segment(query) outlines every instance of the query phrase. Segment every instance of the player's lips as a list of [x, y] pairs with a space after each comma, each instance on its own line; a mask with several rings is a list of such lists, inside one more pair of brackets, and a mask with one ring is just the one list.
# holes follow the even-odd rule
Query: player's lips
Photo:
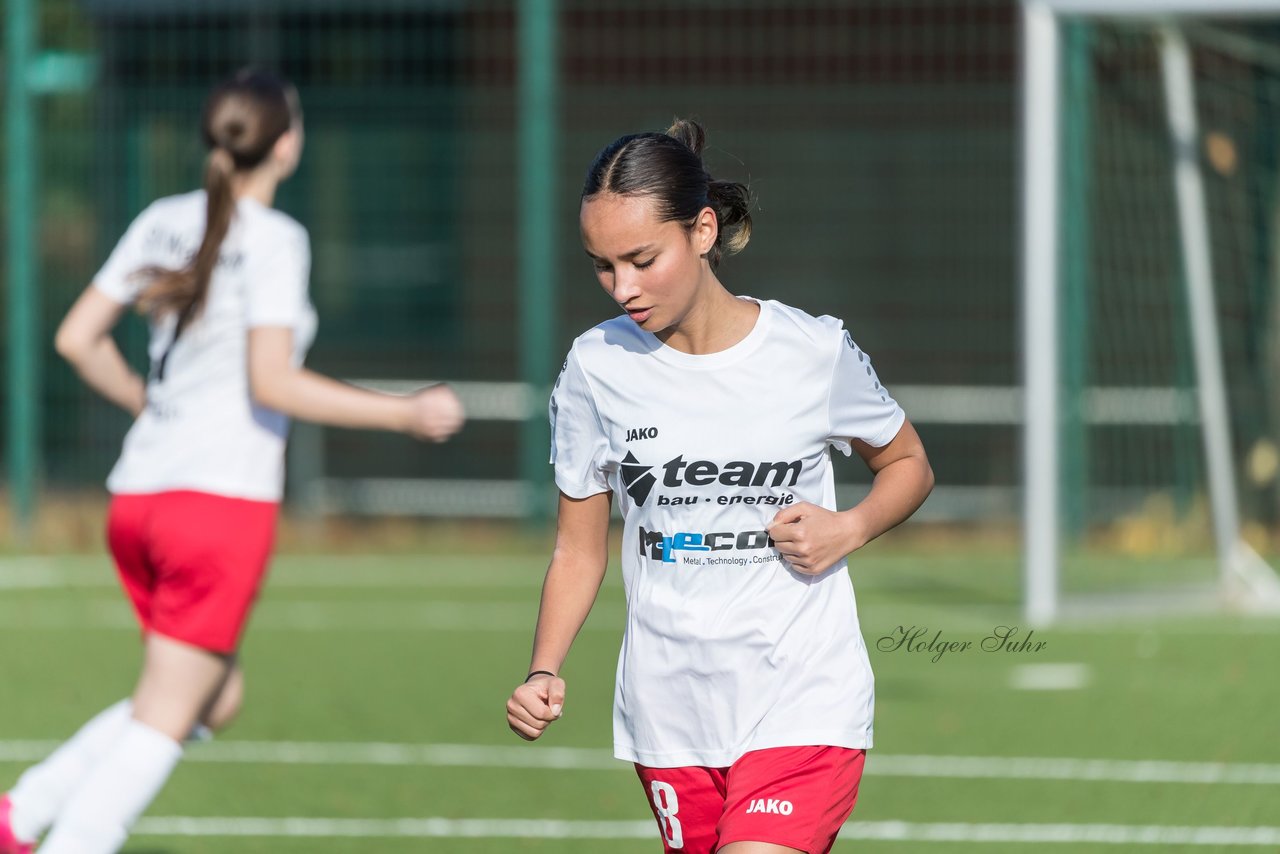
[[653, 311], [652, 307], [640, 309], [623, 307], [632, 320], [637, 323], [642, 323], [648, 319]]

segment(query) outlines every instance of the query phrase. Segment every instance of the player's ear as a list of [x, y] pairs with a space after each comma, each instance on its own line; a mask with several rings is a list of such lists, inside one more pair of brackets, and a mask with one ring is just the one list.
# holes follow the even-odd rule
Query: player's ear
[[711, 207], [704, 207], [697, 215], [691, 228], [690, 236], [697, 253], [705, 258], [715, 245], [719, 233], [717, 216]]
[[301, 159], [304, 135], [300, 124], [292, 127], [280, 136], [273, 147], [272, 154], [275, 160], [280, 164], [285, 175], [290, 175], [295, 171]]

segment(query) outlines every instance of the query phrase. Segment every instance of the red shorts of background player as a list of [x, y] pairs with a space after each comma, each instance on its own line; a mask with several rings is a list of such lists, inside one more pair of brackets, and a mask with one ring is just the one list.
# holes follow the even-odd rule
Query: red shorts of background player
[[853, 811], [865, 760], [865, 750], [823, 746], [770, 748], [747, 753], [728, 768], [699, 767], [659, 768], [635, 765], [657, 819], [665, 851], [681, 854], [710, 854], [733, 842], [754, 841], [777, 844], [813, 854], [829, 853], [841, 826]]
[[214, 653], [229, 654], [236, 650], [251, 606], [265, 575], [273, 543], [278, 506], [276, 502], [246, 500], [191, 491], [174, 491], [142, 495], [113, 496], [108, 516], [107, 539], [123, 585], [143, 629]]

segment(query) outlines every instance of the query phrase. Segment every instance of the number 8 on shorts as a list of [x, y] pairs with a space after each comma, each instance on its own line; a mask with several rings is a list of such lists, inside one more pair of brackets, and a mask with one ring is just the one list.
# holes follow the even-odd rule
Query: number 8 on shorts
[[670, 784], [654, 780], [650, 785], [652, 800], [655, 812], [659, 818], [659, 823], [667, 846], [671, 849], [679, 849], [683, 847], [683, 836], [680, 821], [675, 817], [679, 807], [678, 798], [675, 790]]

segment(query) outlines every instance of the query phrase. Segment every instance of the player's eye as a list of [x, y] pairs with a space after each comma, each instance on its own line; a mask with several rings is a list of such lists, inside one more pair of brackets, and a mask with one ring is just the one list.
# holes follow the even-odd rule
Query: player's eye
[[652, 266], [656, 259], [656, 255], [655, 258], [652, 258], [647, 261], [643, 262], [634, 262], [635, 268], [640, 269], [646, 269]]

